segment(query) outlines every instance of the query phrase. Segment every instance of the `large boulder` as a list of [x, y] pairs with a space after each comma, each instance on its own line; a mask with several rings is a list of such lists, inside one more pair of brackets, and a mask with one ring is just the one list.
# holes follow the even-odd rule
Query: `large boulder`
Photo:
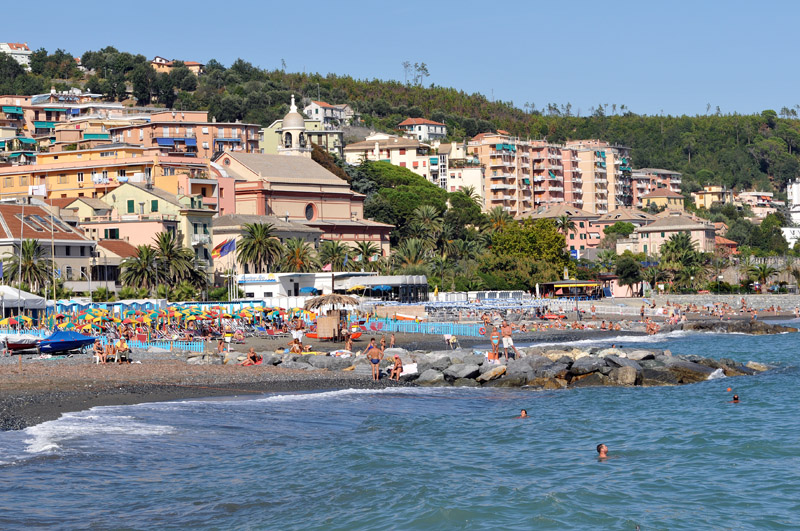
[[750, 369], [760, 372], [768, 371], [769, 367], [763, 364], [756, 362], [752, 361], [748, 361], [745, 366]]
[[644, 368], [642, 372], [642, 386], [670, 386], [677, 385], [680, 383], [675, 374], [665, 368], [649, 369], [651, 368]]
[[680, 358], [672, 358], [666, 366], [668, 370], [674, 374], [680, 383], [694, 383], [707, 380], [709, 375], [715, 371], [712, 368], [689, 361], [678, 359]]
[[650, 351], [644, 350], [634, 350], [627, 353], [627, 358], [631, 360], [637, 361], [648, 360], [654, 359], [654, 353]]
[[613, 367], [629, 367], [633, 368], [636, 372], [641, 372], [642, 367], [639, 363], [628, 358], [622, 358], [615, 355], [610, 355], [605, 358], [609, 365]]
[[543, 355], [552, 361], [557, 361], [563, 357], [566, 356], [573, 359], [569, 352], [562, 350], [548, 350]]
[[585, 374], [575, 377], [569, 382], [569, 387], [583, 387], [606, 386], [612, 385], [615, 383], [609, 377], [594, 371], [593, 373]]
[[478, 364], [472, 364], [462, 363], [452, 365], [445, 370], [444, 373], [445, 378], [452, 380], [461, 379], [473, 379], [480, 375]]
[[555, 362], [550, 364], [539, 367], [534, 370], [534, 378], [560, 378], [565, 376], [569, 366], [564, 363]]
[[581, 375], [595, 372], [606, 366], [606, 360], [602, 358], [593, 356], [589, 356], [578, 359], [574, 362], [570, 368], [570, 373], [577, 375]]
[[394, 347], [396, 348], [388, 348], [384, 350], [385, 357], [392, 357], [395, 355], [400, 355], [401, 357], [410, 355], [409, 351], [403, 348]]
[[611, 370], [609, 377], [610, 379], [620, 385], [627, 385], [625, 386], [635, 385], [638, 372], [634, 367], [628, 366], [621, 366]]
[[461, 357], [461, 362], [467, 364], [481, 365], [486, 361], [486, 357], [482, 355], [474, 354], [467, 354]]
[[608, 356], [617, 356], [622, 358], [627, 357], [627, 354], [623, 351], [617, 348], [605, 348], [600, 350], [594, 355], [598, 357], [604, 358]]
[[[271, 353], [265, 352], [261, 354], [263, 359], [262, 364], [265, 365], [276, 365], [281, 363], [281, 356]], [[352, 364], [352, 360], [348, 360], [348, 365]]]
[[546, 390], [553, 390], [562, 389], [568, 386], [566, 380], [561, 379], [557, 378], [541, 378], [537, 377], [532, 379], [527, 382], [527, 385], [534, 387], [539, 387]]
[[451, 360], [449, 356], [445, 355], [443, 356], [428, 356], [427, 360], [431, 368], [438, 371], [443, 371], [451, 365]]
[[459, 378], [454, 381], [453, 384], [454, 387], [479, 387], [480, 385], [476, 380], [467, 378]]
[[351, 365], [351, 360], [346, 358], [340, 358], [328, 356], [311, 356], [307, 362], [314, 367], [320, 369], [337, 370], [341, 370]]
[[440, 371], [432, 369], [428, 369], [420, 374], [416, 381], [417, 384], [422, 385], [428, 386], [437, 385], [442, 385], [445, 383], [445, 379], [444, 374]]
[[544, 356], [535, 355], [524, 357], [522, 361], [526, 362], [533, 370], [535, 370], [545, 366], [551, 365], [553, 362], [548, 358]]
[[533, 374], [533, 370], [530, 364], [526, 360], [522, 359], [523, 360], [509, 360], [506, 365], [507, 369], [506, 374], [508, 376], [520, 376], [527, 380]]
[[314, 367], [308, 363], [297, 361], [285, 361], [280, 364], [280, 368], [303, 370], [314, 370]]
[[513, 376], [505, 375], [498, 379], [487, 382], [484, 386], [491, 387], [509, 388], [512, 387], [521, 387], [527, 383], [527, 378], [520, 374]]
[[490, 368], [485, 372], [476, 378], [476, 381], [483, 383], [484, 382], [488, 382], [499, 378], [506, 373], [506, 366], [502, 365], [496, 365], [494, 366], [489, 366]]

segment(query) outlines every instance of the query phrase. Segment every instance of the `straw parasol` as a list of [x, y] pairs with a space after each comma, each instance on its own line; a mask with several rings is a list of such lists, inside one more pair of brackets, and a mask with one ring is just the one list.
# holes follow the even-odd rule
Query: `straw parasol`
[[356, 298], [338, 294], [333, 294], [329, 294], [314, 298], [307, 301], [304, 306], [305, 310], [316, 310], [324, 306], [328, 306], [329, 305], [334, 308], [338, 306], [358, 306], [359, 302]]

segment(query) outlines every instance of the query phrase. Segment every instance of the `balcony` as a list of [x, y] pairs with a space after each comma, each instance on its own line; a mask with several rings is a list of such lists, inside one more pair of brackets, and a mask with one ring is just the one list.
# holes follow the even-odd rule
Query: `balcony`
[[551, 186], [553, 187], [549, 187], [549, 191], [552, 192], [563, 192], [564, 190], [564, 188], [560, 186]]
[[512, 189], [516, 188], [512, 185], [508, 184], [496, 184], [490, 186], [490, 190], [494, 191], [499, 190], [503, 190]]
[[553, 159], [558, 159], [558, 160], [562, 159], [562, 155], [558, 154], [550, 154], [549, 153], [548, 158]]
[[548, 167], [552, 170], [555, 170], [560, 171], [558, 170], [563, 170], [563, 166], [561, 165], [551, 165]]
[[530, 166], [532, 165], [522, 162], [524, 163], [521, 163], [520, 167], [524, 169], [532, 167]]
[[207, 234], [192, 234], [191, 239], [192, 245], [207, 245], [211, 243], [211, 236]]
[[535, 192], [545, 192], [546, 190], [546, 188], [542, 186], [535, 186], [534, 189]]
[[532, 179], [536, 183], [540, 183], [545, 181], [545, 178], [542, 176], [536, 176]]

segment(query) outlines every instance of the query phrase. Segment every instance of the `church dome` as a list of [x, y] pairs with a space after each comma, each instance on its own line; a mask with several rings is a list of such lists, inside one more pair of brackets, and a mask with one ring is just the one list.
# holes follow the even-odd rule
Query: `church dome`
[[294, 95], [292, 95], [291, 102], [290, 112], [284, 116], [282, 123], [282, 130], [291, 129], [305, 129], [305, 120], [302, 114], [299, 113], [296, 105], [295, 104]]

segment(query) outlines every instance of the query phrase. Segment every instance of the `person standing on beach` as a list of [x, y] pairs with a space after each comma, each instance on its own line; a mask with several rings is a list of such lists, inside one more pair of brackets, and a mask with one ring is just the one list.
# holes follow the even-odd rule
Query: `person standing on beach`
[[596, 315], [596, 308], [594, 304], [592, 304], [590, 308], [592, 320], [594, 320]]
[[364, 353], [371, 364], [372, 368], [372, 377], [374, 381], [378, 381], [380, 376], [380, 371], [379, 364], [383, 357], [383, 352], [375, 343], [375, 338], [373, 337], [370, 342]]
[[393, 333], [391, 333], [390, 339], [389, 348], [395, 348], [395, 334]]
[[644, 304], [642, 304], [640, 311], [640, 317], [642, 322], [644, 322], [645, 308]]
[[504, 320], [503, 320], [501, 328], [505, 359], [508, 360], [508, 348], [511, 347], [514, 351], [515, 355], [515, 359], [519, 359], [519, 354], [513, 342], [512, 335], [513, 327]]
[[496, 326], [493, 326], [490, 336], [492, 347], [492, 351], [489, 357], [490, 362], [495, 363], [499, 360], [499, 350], [500, 334]]

